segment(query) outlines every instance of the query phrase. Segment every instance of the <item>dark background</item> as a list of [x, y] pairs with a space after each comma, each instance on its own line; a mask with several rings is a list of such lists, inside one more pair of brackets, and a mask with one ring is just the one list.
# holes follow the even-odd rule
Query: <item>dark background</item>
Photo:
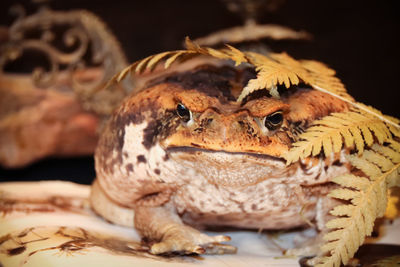
[[[314, 36], [314, 40], [310, 42], [302, 41], [267, 41], [276, 52], [285, 51], [296, 58], [314, 59], [324, 62], [337, 71], [337, 76], [343, 81], [351, 95], [361, 102], [374, 106], [389, 115], [400, 117], [399, 84], [399, 65], [400, 55], [398, 37], [400, 27], [395, 0], [379, 0], [375, 1], [347, 0], [328, 1], [314, 0], [288, 0], [274, 13], [265, 11], [258, 22], [263, 23], [274, 23], [290, 27], [296, 30], [306, 30]], [[49, 4], [54, 9], [60, 10], [77, 9], [88, 9], [101, 17], [120, 40], [130, 62], [158, 52], [180, 48], [184, 37], [196, 38], [224, 28], [236, 26], [243, 24], [241, 17], [228, 11], [222, 1], [213, 0], [163, 0], [129, 1], [116, 0], [110, 1], [81, 0], [53, 1]], [[90, 183], [94, 176], [93, 161], [91, 157], [70, 159], [47, 159], [21, 170], [0, 170], [0, 180], [10, 180], [64, 179], [84, 183]], [[7, 12], [10, 6], [17, 3], [23, 4], [29, 12], [35, 11], [37, 6], [29, 1], [17, 1], [1, 0], [0, 5], [0, 25], [11, 25], [14, 18]]]

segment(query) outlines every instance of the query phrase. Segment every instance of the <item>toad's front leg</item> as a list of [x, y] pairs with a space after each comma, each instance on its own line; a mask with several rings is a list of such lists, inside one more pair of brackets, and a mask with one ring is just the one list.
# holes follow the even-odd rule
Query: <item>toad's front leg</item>
[[139, 206], [135, 207], [135, 227], [141, 234], [144, 237], [151, 241], [157, 242], [151, 246], [150, 251], [153, 254], [179, 253], [188, 254], [196, 253], [199, 254], [217, 254], [236, 253], [236, 248], [229, 245], [222, 244], [220, 242], [229, 241], [230, 237], [221, 235], [213, 236], [206, 235], [195, 229], [183, 223], [171, 204], [167, 204], [159, 207], [151, 207]]

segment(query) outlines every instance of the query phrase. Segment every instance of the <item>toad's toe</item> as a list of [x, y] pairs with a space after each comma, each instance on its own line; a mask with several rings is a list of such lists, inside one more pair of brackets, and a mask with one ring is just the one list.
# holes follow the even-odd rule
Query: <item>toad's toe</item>
[[175, 228], [171, 229], [171, 231], [164, 235], [163, 239], [158, 243], [151, 246], [150, 252], [153, 254], [180, 253], [185, 254], [219, 254], [234, 253], [236, 252], [236, 248], [232, 246], [224, 244], [221, 244], [221, 242], [225, 242], [230, 240], [230, 237], [222, 235], [212, 236], [207, 235], [202, 233], [195, 229], [187, 226], [183, 226], [179, 228]]

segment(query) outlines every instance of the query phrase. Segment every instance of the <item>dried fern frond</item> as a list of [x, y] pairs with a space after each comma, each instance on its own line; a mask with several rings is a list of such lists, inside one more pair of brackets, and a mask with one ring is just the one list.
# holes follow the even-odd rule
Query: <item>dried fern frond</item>
[[239, 96], [237, 101], [242, 101], [246, 96], [255, 91], [263, 89], [270, 90], [276, 90], [271, 93], [277, 97], [276, 87], [282, 83], [288, 88], [292, 85], [296, 85], [301, 81], [311, 86], [320, 86], [331, 92], [332, 94], [336, 94], [344, 98], [352, 100], [351, 96], [347, 94], [345, 88], [338, 78], [335, 77], [335, 72], [319, 62], [309, 60], [297, 61], [285, 53], [278, 54], [274, 53], [269, 54], [268, 56], [252, 52], [243, 52], [227, 44], [225, 49], [215, 49], [206, 47], [202, 47], [193, 42], [188, 38], [186, 38], [186, 50], [169, 51], [150, 56], [132, 64], [111, 79], [110, 83], [114, 82], [118, 82], [125, 78], [127, 74], [132, 72], [139, 73], [145, 70], [153, 70], [156, 65], [165, 60], [164, 68], [168, 68], [172, 63], [189, 55], [195, 56], [202, 55], [210, 56], [215, 58], [234, 61], [236, 66], [242, 63], [247, 63], [253, 65], [258, 73], [256, 79], [251, 80]]
[[246, 96], [257, 90], [261, 90], [263, 89], [270, 90], [280, 84], [284, 84], [287, 89], [292, 85], [296, 85], [301, 81], [315, 88], [321, 87], [335, 95], [337, 95], [349, 101], [353, 101], [352, 97], [348, 95], [344, 86], [339, 79], [335, 77], [335, 71], [316, 61], [308, 60], [297, 61], [285, 53], [272, 53], [267, 56], [251, 52], [243, 52], [248, 60], [249, 63], [255, 66], [258, 73], [256, 79], [250, 80], [246, 87], [243, 90], [238, 98], [238, 101], [242, 101]]
[[220, 59], [231, 60], [235, 61], [235, 65], [238, 65], [242, 63], [247, 61], [244, 54], [239, 50], [231, 46], [227, 45], [227, 48], [218, 50], [213, 48], [201, 47], [192, 41], [187, 37], [185, 41], [186, 46], [186, 50], [181, 50], [169, 51], [149, 56], [141, 60], [137, 61], [130, 65], [112, 78], [110, 82], [119, 82], [125, 78], [129, 73], [140, 73], [146, 70], [152, 71], [156, 66], [158, 64], [165, 61], [164, 68], [170, 68], [171, 64], [178, 60], [190, 55], [194, 56], [205, 55]]
[[[301, 67], [297, 61], [291, 59], [286, 53], [280, 54], [270, 54], [270, 58], [253, 52], [245, 52], [248, 58], [248, 62], [256, 67], [257, 74], [257, 78], [250, 80], [236, 101], [241, 101], [248, 95], [255, 91], [265, 89], [271, 91], [272, 88], [276, 88], [277, 85], [284, 84], [287, 89], [291, 86], [299, 84], [300, 80], [307, 80], [308, 76], [306, 71]], [[288, 62], [284, 64], [278, 61], [279, 60]]]
[[329, 156], [333, 153], [337, 153], [341, 151], [343, 147], [350, 148], [356, 148], [359, 154], [363, 153], [365, 147], [373, 145], [375, 138], [381, 144], [385, 141], [392, 138], [392, 134], [396, 136], [395, 127], [390, 127], [377, 117], [363, 112], [356, 109], [349, 110], [351, 111], [340, 113], [333, 113], [318, 120], [314, 121], [312, 125], [303, 133], [299, 135], [299, 141], [293, 144], [293, 146], [284, 156], [288, 164], [310, 156], [317, 156], [323, 151], [325, 156]]
[[370, 114], [379, 118], [386, 123], [393, 135], [397, 137], [400, 137], [400, 120], [394, 117], [388, 116], [389, 115], [384, 115], [382, 112], [377, 109], [376, 109], [371, 106], [366, 105], [362, 103], [357, 102], [354, 108], [361, 111], [362, 112]]
[[399, 143], [392, 141], [396, 146], [387, 146], [375, 144], [360, 156], [356, 155], [350, 155], [346, 156], [350, 163], [362, 171], [367, 177], [356, 176], [352, 174], [348, 174], [336, 177], [332, 180], [342, 187], [334, 190], [328, 195], [331, 197], [350, 201], [350, 204], [336, 206], [330, 213], [338, 218], [333, 219], [326, 224], [327, 228], [332, 230], [323, 237], [327, 242], [321, 247], [321, 251], [330, 255], [317, 259], [318, 264], [315, 266], [335, 266], [339, 267], [341, 263], [346, 264], [364, 242], [366, 236], [370, 235], [373, 229], [374, 222], [376, 218], [381, 217], [385, 214], [387, 203], [388, 188], [392, 186], [400, 186], [400, 151], [392, 147], [400, 147]]

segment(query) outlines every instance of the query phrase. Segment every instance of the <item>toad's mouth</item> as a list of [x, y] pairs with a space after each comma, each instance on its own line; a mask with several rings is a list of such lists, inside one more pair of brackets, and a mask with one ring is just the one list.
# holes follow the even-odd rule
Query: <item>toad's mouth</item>
[[[203, 151], [208, 151], [240, 153], [246, 153], [250, 155], [267, 155], [279, 158], [284, 153], [288, 151], [291, 142], [282, 142], [287, 136], [279, 135], [268, 137], [264, 136], [263, 138], [248, 137], [249, 133], [236, 132], [232, 130], [227, 133], [221, 129], [222, 133], [217, 132], [207, 133], [198, 136], [188, 133], [180, 131], [170, 135], [168, 138], [160, 140], [160, 144], [165, 150], [174, 148], [178, 149], [189, 149]], [[226, 126], [220, 126], [223, 128], [230, 128]]]
[[256, 184], [267, 179], [280, 178], [292, 176], [296, 173], [297, 166], [287, 166], [284, 159], [264, 154], [244, 152], [233, 152], [209, 150], [205, 149], [189, 147], [174, 147], [166, 149], [169, 159], [175, 163], [174, 165], [186, 171], [190, 170], [192, 177], [204, 178], [215, 184], [229, 186], [243, 186], [251, 184]]
[[189, 147], [173, 147], [166, 150], [169, 160], [172, 164], [173, 168], [189, 179], [197, 180], [206, 179], [209, 183], [221, 186], [238, 187], [253, 185], [263, 182], [270, 183], [278, 183], [304, 185], [309, 186], [315, 184], [321, 184], [330, 180], [330, 177], [337, 176], [348, 172], [346, 165], [328, 165], [322, 160], [317, 160], [311, 164], [305, 164], [300, 161], [286, 166], [286, 161], [282, 158], [264, 154], [244, 152], [233, 152], [209, 150], [205, 149]]
[[179, 147], [170, 147], [166, 149], [167, 153], [172, 155], [175, 154], [185, 154], [198, 156], [202, 155], [202, 156], [206, 155], [213, 159], [213, 157], [220, 158], [224, 158], [228, 159], [230, 158], [234, 159], [238, 157], [253, 159], [260, 162], [265, 161], [275, 161], [280, 162], [285, 164], [285, 160], [283, 158], [266, 154], [264, 154], [257, 152], [235, 152], [223, 150], [211, 150], [202, 148], [183, 146]]

